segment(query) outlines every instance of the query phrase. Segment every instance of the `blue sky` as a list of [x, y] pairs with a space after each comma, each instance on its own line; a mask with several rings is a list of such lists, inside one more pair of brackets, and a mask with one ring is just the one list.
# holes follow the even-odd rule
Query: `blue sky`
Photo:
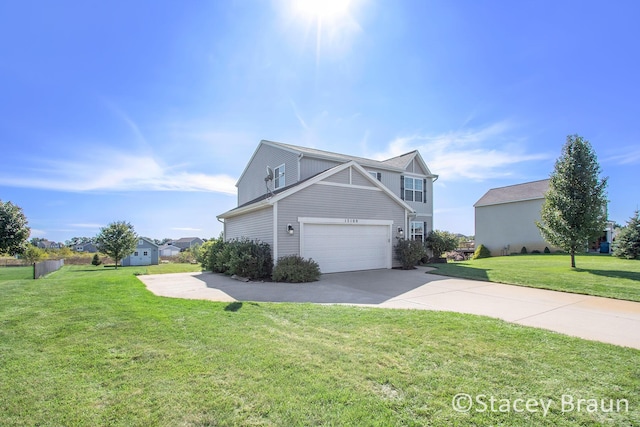
[[129, 220], [140, 234], [154, 238], [190, 236], [215, 237], [223, 229], [215, 216], [235, 206], [235, 183], [261, 138], [378, 159], [418, 149], [433, 173], [441, 175], [434, 188], [435, 229], [474, 234], [473, 204], [490, 188], [547, 178], [568, 134], [579, 134], [590, 141], [609, 180], [610, 218], [624, 224], [640, 203], [638, 181], [640, 161], [640, 25], [640, 3], [633, 1], [468, 1], [324, 0], [324, 9], [312, 7], [318, 0], [231, 1], [62, 1], [55, 2], [9, 1], [0, 3], [0, 199], [22, 206], [35, 236], [63, 242], [74, 236], [94, 236], [102, 226], [117, 220]]

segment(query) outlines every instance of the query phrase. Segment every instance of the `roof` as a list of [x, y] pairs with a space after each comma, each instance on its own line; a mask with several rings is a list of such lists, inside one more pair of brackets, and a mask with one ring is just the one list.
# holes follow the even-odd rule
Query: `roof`
[[185, 237], [173, 241], [173, 243], [187, 243], [191, 242], [196, 239], [203, 240], [197, 237]]
[[218, 219], [223, 219], [257, 210], [263, 209], [272, 205], [279, 200], [287, 197], [307, 187], [347, 168], [352, 167], [360, 171], [360, 173], [376, 187], [380, 189], [388, 195], [394, 201], [410, 212], [414, 212], [414, 210], [385, 186], [376, 179], [372, 178], [360, 164], [353, 160], [341, 164], [286, 187], [277, 190], [270, 194], [266, 194], [222, 214], [217, 216]]
[[182, 249], [178, 247], [170, 244], [165, 244], [159, 247], [160, 250], [173, 249], [180, 250]]
[[473, 207], [485, 206], [508, 203], [531, 200], [543, 199], [549, 188], [549, 179], [542, 180], [491, 189], [480, 198]]
[[[260, 146], [265, 144], [293, 152], [311, 157], [331, 160], [343, 163], [354, 161], [362, 166], [394, 171], [399, 172], [403, 172], [412, 159], [417, 157], [424, 170], [429, 174], [432, 174], [417, 150], [412, 151], [386, 160], [381, 161], [360, 157], [348, 155], [312, 148], [299, 146], [266, 140], [262, 140], [254, 152], [250, 160], [236, 183], [236, 187], [246, 172], [253, 159], [256, 155]], [[430, 177], [437, 178], [437, 175], [429, 175]]]

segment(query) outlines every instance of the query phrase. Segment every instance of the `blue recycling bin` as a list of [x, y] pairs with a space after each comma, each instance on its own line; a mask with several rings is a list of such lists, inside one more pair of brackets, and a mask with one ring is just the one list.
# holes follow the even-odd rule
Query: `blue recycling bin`
[[600, 253], [609, 253], [609, 242], [601, 242], [600, 245]]

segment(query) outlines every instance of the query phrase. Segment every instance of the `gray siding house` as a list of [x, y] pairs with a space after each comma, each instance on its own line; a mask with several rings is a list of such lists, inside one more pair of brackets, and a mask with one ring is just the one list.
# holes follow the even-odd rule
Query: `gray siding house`
[[[528, 252], [537, 251], [543, 252], [546, 246], [552, 251], [559, 249], [544, 240], [535, 222], [541, 221], [541, 210], [549, 187], [550, 179], [524, 183], [491, 189], [480, 198], [474, 206], [475, 210], [475, 240], [476, 246], [483, 244], [488, 248], [493, 256], [506, 255], [513, 253], [519, 253], [524, 246]], [[610, 252], [613, 235], [613, 222], [607, 221], [605, 228], [597, 239], [591, 242], [585, 242], [585, 246], [592, 251]], [[607, 206], [603, 206], [603, 210], [606, 217]]]
[[[438, 177], [431, 173], [417, 150], [386, 160], [380, 161], [263, 140], [258, 146], [238, 181], [238, 207], [218, 216], [224, 223], [224, 235], [226, 240], [241, 238], [259, 239], [271, 245], [274, 259], [287, 255], [297, 255], [317, 261], [323, 273], [384, 268], [391, 268], [396, 265], [393, 255], [393, 247], [398, 238], [423, 240], [433, 224], [433, 183]], [[272, 177], [267, 179], [268, 170]]]
[[133, 254], [126, 257], [122, 260], [122, 266], [131, 266], [154, 265], [159, 264], [159, 247], [152, 241], [148, 239], [141, 237], [140, 236], [136, 249]]

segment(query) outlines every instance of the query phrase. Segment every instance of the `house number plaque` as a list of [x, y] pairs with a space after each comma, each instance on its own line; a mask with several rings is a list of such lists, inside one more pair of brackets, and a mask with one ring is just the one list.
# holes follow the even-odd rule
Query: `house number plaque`
[[358, 219], [347, 218], [346, 220], [345, 218], [345, 223], [350, 224], [354, 224], [358, 223]]

